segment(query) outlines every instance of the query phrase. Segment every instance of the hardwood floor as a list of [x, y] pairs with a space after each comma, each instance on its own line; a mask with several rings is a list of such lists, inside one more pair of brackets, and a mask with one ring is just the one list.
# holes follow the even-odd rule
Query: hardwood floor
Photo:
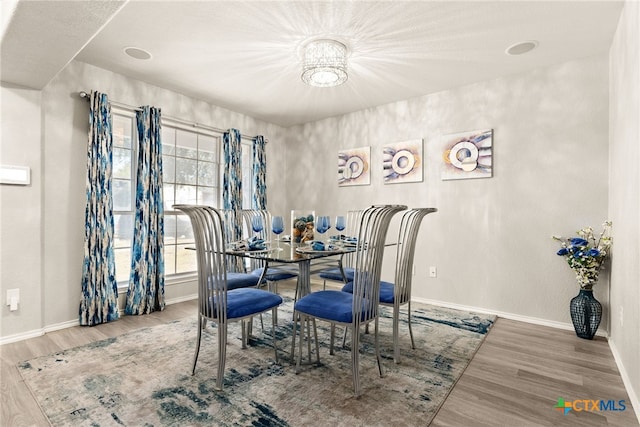
[[[577, 338], [572, 332], [499, 318], [463, 375], [454, 388], [432, 422], [431, 427], [460, 426], [622, 426], [626, 427], [639, 425], [606, 340], [600, 337], [590, 341]], [[163, 312], [142, 316], [125, 316], [116, 322], [89, 328], [79, 326], [49, 333], [43, 336], [0, 346], [1, 372], [1, 390], [0, 427], [45, 426], [49, 424], [23, 382], [15, 366], [18, 362], [95, 341], [122, 334], [133, 329], [169, 322], [192, 314], [196, 311], [196, 300], [167, 306]], [[571, 411], [566, 415], [554, 408], [560, 397], [567, 402], [577, 400], [610, 400], [625, 401], [626, 411]]]
[[[638, 422], [606, 339], [597, 336], [593, 341], [578, 338], [573, 331], [562, 330], [499, 318], [431, 424], [432, 427], [465, 426], [639, 426]], [[577, 400], [615, 400], [617, 409], [621, 409], [617, 402], [623, 399], [626, 407], [625, 411], [570, 411], [566, 415], [554, 408], [560, 397], [567, 402]], [[581, 402], [576, 409], [584, 408]]]

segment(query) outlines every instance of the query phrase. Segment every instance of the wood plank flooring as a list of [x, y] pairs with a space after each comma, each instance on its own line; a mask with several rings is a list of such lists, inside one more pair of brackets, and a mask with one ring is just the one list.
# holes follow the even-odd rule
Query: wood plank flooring
[[[499, 318], [463, 375], [450, 394], [432, 422], [431, 427], [468, 426], [639, 426], [606, 339], [600, 338], [590, 341], [577, 338], [572, 332]], [[197, 309], [196, 300], [167, 306], [163, 312], [142, 316], [125, 316], [116, 322], [92, 327], [75, 327], [49, 333], [43, 336], [0, 346], [1, 371], [0, 386], [1, 397], [0, 427], [47, 426], [48, 422], [22, 380], [15, 366], [18, 362], [125, 333], [131, 330], [168, 322], [193, 314]], [[571, 411], [566, 415], [554, 408], [559, 397], [569, 401], [586, 399], [625, 400], [626, 411], [579, 412]]]
[[[591, 341], [578, 338], [573, 331], [562, 330], [499, 318], [462, 376], [446, 400], [432, 423], [431, 427], [460, 426], [621, 426], [627, 427], [639, 425], [606, 339], [598, 337]], [[583, 400], [613, 400], [617, 402], [624, 399], [626, 407], [625, 411], [571, 411], [566, 415], [554, 408], [560, 397], [566, 401]]]

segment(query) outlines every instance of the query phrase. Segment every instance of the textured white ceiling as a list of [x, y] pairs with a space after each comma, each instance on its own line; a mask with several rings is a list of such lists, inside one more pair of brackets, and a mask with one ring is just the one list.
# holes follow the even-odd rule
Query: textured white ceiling
[[85, 45], [100, 29], [104, 23], [121, 8], [125, 1], [98, 1], [94, 2], [82, 1], [32, 1], [8, 2], [13, 8], [5, 9], [3, 0], [2, 14], [12, 14], [7, 23], [3, 15], [2, 43], [0, 47], [1, 59], [0, 65], [2, 81], [40, 89], [45, 86]]
[[[138, 1], [130, 0], [118, 11], [112, 11], [115, 2], [47, 2], [46, 17], [60, 24], [46, 24], [23, 17], [11, 22], [7, 34], [13, 44], [20, 44], [20, 26], [33, 26], [36, 21], [41, 28], [31, 28], [42, 40], [51, 38], [73, 25], [91, 23], [97, 15], [104, 25], [93, 37], [85, 36], [86, 47], [73, 42], [60, 56], [85, 62], [189, 95], [270, 122], [285, 126], [312, 121], [578, 58], [607, 52], [617, 25], [623, 3], [619, 1], [470, 1], [322, 1], [233, 2], [229, 1]], [[336, 88], [312, 88], [301, 82], [300, 47], [305, 41], [319, 36], [337, 38], [349, 47], [349, 80]], [[504, 52], [509, 45], [524, 40], [538, 40], [539, 47], [525, 56], [508, 56]], [[145, 61], [134, 60], [122, 52], [127, 45], [143, 48], [152, 53], [153, 59]], [[21, 0], [15, 12], [33, 12], [33, 7], [26, 8]], [[67, 40], [59, 36], [55, 44], [61, 52]], [[23, 42], [37, 52], [32, 36]], [[41, 52], [47, 62], [53, 52]], [[4, 56], [2, 60], [16, 60], [15, 56]], [[57, 3], [65, 5], [56, 13]], [[68, 13], [76, 5], [76, 13]], [[111, 3], [110, 9], [101, 3]]]

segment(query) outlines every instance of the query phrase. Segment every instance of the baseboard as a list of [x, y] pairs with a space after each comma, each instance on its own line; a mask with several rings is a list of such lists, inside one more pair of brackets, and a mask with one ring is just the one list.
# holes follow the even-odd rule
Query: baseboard
[[47, 333], [72, 327], [80, 325], [79, 320], [80, 319], [75, 319], [77, 320], [62, 322], [57, 324], [49, 325], [48, 325], [43, 328], [43, 333]]
[[[560, 329], [573, 331], [575, 327], [570, 323], [566, 323], [547, 320], [534, 317], [520, 315], [506, 312], [494, 311], [489, 310], [472, 306], [468, 306], [429, 299], [419, 298], [412, 297], [412, 301], [448, 308], [493, 315], [504, 318], [517, 321]], [[598, 331], [595, 335], [608, 338], [608, 334], [607, 331]]]
[[614, 340], [609, 340], [609, 346], [613, 355], [615, 361], [619, 371], [625, 387], [639, 423], [640, 423], [640, 400], [638, 396], [632, 386], [632, 382], [621, 360], [620, 355], [615, 344]]
[[44, 329], [37, 329], [35, 330], [29, 331], [17, 334], [0, 337], [0, 345], [8, 344], [28, 339], [33, 338], [39, 337], [45, 334]]
[[[0, 337], [0, 346], [6, 344], [12, 343], [42, 336], [48, 333], [76, 326], [79, 326], [79, 320], [78, 319], [45, 326], [43, 328], [12, 335], [4, 337]], [[165, 305], [169, 305], [192, 300], [197, 299], [197, 294], [193, 294], [176, 298], [169, 299], [165, 301]], [[121, 308], [119, 311], [120, 316], [124, 316], [124, 312]]]
[[169, 299], [165, 301], [165, 304], [168, 305], [194, 300], [198, 298], [197, 292], [196, 294], [189, 295], [175, 298]]

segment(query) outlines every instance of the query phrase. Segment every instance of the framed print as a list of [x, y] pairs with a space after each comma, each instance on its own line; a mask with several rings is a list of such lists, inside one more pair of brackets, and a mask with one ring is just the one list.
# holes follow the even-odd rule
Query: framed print
[[338, 151], [338, 186], [370, 185], [370, 147], [363, 147], [346, 150]]
[[421, 182], [423, 179], [423, 139], [418, 139], [390, 144], [383, 146], [383, 158], [382, 163], [384, 184], [415, 182]]
[[493, 134], [492, 129], [487, 129], [453, 134], [443, 136], [441, 176], [442, 180], [448, 180], [482, 178], [487, 178], [492, 177], [492, 139]]

